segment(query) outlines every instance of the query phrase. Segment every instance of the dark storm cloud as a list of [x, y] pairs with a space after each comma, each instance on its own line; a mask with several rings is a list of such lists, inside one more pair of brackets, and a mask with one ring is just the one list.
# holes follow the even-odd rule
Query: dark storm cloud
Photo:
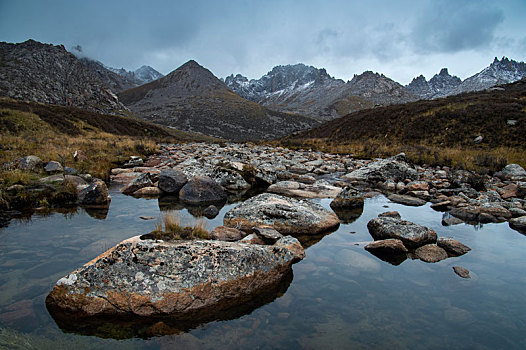
[[441, 0], [430, 2], [427, 8], [421, 14], [414, 27], [412, 33], [412, 38], [416, 47], [426, 51], [437, 52], [454, 52], [488, 46], [492, 43], [498, 25], [503, 22], [504, 18], [503, 11], [499, 8], [494, 7], [491, 2], [470, 0], [466, 1]]

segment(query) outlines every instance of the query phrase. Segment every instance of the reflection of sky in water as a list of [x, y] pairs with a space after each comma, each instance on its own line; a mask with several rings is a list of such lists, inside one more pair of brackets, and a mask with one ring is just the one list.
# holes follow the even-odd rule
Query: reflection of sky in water
[[[50, 344], [67, 347], [137, 347], [232, 348], [399, 348], [526, 348], [526, 300], [523, 296], [526, 285], [525, 265], [526, 237], [508, 227], [507, 223], [486, 225], [476, 228], [464, 224], [448, 227], [441, 226], [442, 213], [433, 211], [428, 205], [416, 208], [390, 203], [383, 197], [367, 199], [363, 214], [354, 222], [347, 224], [307, 249], [307, 257], [294, 266], [294, 279], [283, 296], [235, 320], [209, 323], [187, 333], [144, 340], [139, 339], [120, 341], [62, 333], [48, 314], [44, 304], [45, 297], [58, 279], [123, 239], [153, 230], [157, 220], [141, 221], [140, 216], [160, 217], [158, 201], [127, 197], [113, 191], [113, 202], [105, 220], [95, 219], [82, 210], [76, 215], [33, 216], [30, 222], [13, 220], [8, 228], [0, 230], [0, 325], [6, 328], [0, 332], [0, 345], [12, 341], [14, 332], [36, 346]], [[452, 237], [471, 247], [472, 251], [462, 257], [452, 258], [433, 264], [408, 259], [399, 266], [391, 266], [363, 250], [365, 243], [372, 240], [366, 228], [367, 222], [381, 211], [398, 210], [404, 219], [433, 228], [439, 235]], [[222, 207], [218, 217], [212, 220], [204, 219], [209, 230], [222, 223], [222, 217], [235, 203]], [[472, 279], [464, 280], [453, 273], [452, 266], [464, 266], [472, 272]], [[196, 221], [185, 208], [178, 211], [183, 224], [192, 224]], [[331, 200], [316, 200], [327, 208]]]

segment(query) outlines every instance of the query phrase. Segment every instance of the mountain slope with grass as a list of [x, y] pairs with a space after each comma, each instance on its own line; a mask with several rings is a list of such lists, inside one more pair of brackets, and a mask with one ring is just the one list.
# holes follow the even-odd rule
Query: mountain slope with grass
[[325, 123], [310, 130], [281, 139], [281, 144], [285, 146], [314, 148], [336, 152], [347, 152], [366, 157], [375, 157], [392, 155], [404, 151], [415, 160], [421, 162], [471, 166], [491, 167], [493, 160], [506, 157], [508, 162], [517, 162], [526, 166], [526, 144], [524, 136], [526, 132], [526, 79], [480, 92], [474, 92], [428, 101], [420, 101], [399, 105], [363, 110]]
[[232, 91], [221, 81], [214, 76], [211, 72], [194, 61], [189, 61], [164, 77], [138, 87], [121, 92], [118, 97], [127, 107], [140, 117], [159, 124], [176, 127], [182, 130], [198, 132], [217, 137], [234, 140], [252, 140], [277, 138], [315, 125], [316, 121], [310, 118], [294, 114], [271, 111], [254, 102], [246, 100]]
[[[0, 98], [0, 166], [4, 165], [0, 178], [4, 179], [11, 178], [13, 174], [9, 164], [24, 156], [35, 155], [46, 161], [59, 159], [59, 154], [63, 156], [68, 165], [82, 172], [87, 172], [102, 178], [107, 178], [110, 168], [126, 160], [132, 155], [146, 156], [157, 150], [156, 142], [219, 141], [207, 136], [189, 133], [167, 128], [132, 117], [105, 115], [75, 108], [29, 102], [23, 102], [5, 98]], [[80, 161], [74, 162], [73, 155], [75, 151], [80, 151], [83, 156]]]

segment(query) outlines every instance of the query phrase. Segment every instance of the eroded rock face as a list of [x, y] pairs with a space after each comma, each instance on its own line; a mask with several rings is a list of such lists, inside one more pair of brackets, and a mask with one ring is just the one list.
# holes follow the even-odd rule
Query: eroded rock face
[[389, 217], [381, 217], [370, 220], [367, 225], [370, 235], [376, 240], [380, 240], [392, 238], [398, 239], [402, 241], [406, 247], [413, 248], [432, 243], [437, 242], [437, 235], [435, 231], [422, 225], [415, 224], [411, 222]]
[[271, 226], [284, 235], [315, 235], [335, 229], [339, 226], [339, 219], [335, 214], [319, 205], [307, 200], [300, 200], [267, 193], [264, 193], [257, 196], [253, 197], [227, 212], [224, 218], [224, 225], [238, 228], [246, 232], [252, 232], [253, 227], [264, 225]]
[[514, 218], [509, 221], [509, 226], [513, 229], [518, 231], [521, 233], [526, 234], [526, 216], [522, 216], [520, 217]]
[[142, 188], [147, 187], [153, 187], [153, 184], [148, 173], [142, 173], [142, 174], [138, 176], [132, 181], [121, 189], [121, 193], [127, 194], [130, 195], [134, 193]]
[[418, 178], [418, 174], [414, 167], [406, 161], [405, 154], [401, 153], [393, 157], [376, 161], [369, 164], [343, 176], [344, 179], [349, 180], [355, 180], [371, 182], [383, 182], [390, 179], [394, 181], [402, 181], [406, 179], [410, 179], [414, 180]]
[[304, 254], [303, 249], [299, 250], [297, 240], [291, 237], [285, 237], [273, 246], [262, 246], [230, 242], [208, 241], [185, 241], [167, 242], [148, 240], [142, 240], [137, 236], [122, 242], [93, 260], [58, 281], [46, 300], [47, 308], [82, 316], [130, 314], [140, 316], [155, 316], [170, 315], [185, 319], [198, 319], [233, 306], [277, 283], [290, 271], [292, 263], [303, 258]]

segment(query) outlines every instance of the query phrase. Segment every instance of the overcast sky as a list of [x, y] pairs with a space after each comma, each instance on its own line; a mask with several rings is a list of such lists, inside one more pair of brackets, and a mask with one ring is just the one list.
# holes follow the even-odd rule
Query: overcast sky
[[79, 44], [87, 56], [99, 60], [109, 66], [134, 70], [144, 64], [150, 65], [165, 75], [190, 59], [194, 59], [221, 78], [233, 73], [240, 73], [251, 78], [258, 78], [277, 65], [301, 63], [326, 68], [329, 74], [347, 81], [366, 70], [379, 72], [403, 84], [409, 83], [414, 77], [422, 73], [428, 80], [443, 67], [463, 79], [476, 73], [491, 63], [494, 57], [506, 56], [519, 61], [526, 61], [526, 0], [487, 1], [483, 0], [387, 0], [351, 1], [311, 0], [301, 1], [249, 0], [135, 1], [64, 0], [60, 1], [0, 0], [0, 41], [21, 42], [29, 38], [46, 43], [63, 44], [69, 50]]

